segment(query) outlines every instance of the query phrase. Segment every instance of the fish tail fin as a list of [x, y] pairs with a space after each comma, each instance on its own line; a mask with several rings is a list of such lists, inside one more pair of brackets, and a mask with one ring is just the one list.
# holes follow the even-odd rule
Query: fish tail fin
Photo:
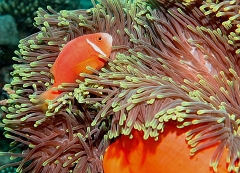
[[36, 97], [35, 104], [36, 105], [38, 105], [43, 112], [46, 112], [48, 108], [48, 103], [46, 101], [48, 97], [46, 96], [48, 96], [50, 91], [48, 90], [44, 92]]
[[48, 102], [47, 104], [46, 100], [52, 100], [58, 96], [59, 95], [58, 93], [54, 93], [52, 89], [48, 89], [50, 90], [47, 90], [41, 94], [36, 97], [36, 101], [35, 104], [38, 105], [39, 105], [40, 109], [44, 112], [46, 112], [48, 109]]

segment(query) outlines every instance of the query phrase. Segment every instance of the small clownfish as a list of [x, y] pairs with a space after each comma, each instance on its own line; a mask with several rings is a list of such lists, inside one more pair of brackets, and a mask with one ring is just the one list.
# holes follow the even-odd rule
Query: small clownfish
[[41, 105], [43, 111], [46, 111], [47, 107], [46, 99], [50, 100], [54, 99], [61, 94], [61, 91], [53, 90], [52, 87], [57, 87], [63, 83], [75, 83], [77, 78], [83, 82], [84, 78], [80, 76], [80, 73], [92, 74], [92, 71], [86, 69], [87, 65], [88, 66], [96, 70], [100, 70], [106, 63], [106, 62], [101, 56], [108, 58], [110, 56], [112, 45], [112, 36], [106, 33], [93, 33], [95, 34], [90, 34], [78, 37], [68, 42], [63, 48], [50, 70], [50, 71], [54, 77], [54, 82], [51, 88], [46, 91], [37, 97], [37, 104]]
[[[167, 124], [164, 132], [159, 134], [157, 141], [150, 137], [147, 140], [143, 139], [143, 132], [135, 129], [131, 131], [133, 138], [130, 139], [129, 136], [122, 135], [117, 138], [116, 141], [109, 145], [104, 156], [103, 161], [103, 165], [104, 173], [172, 173], [215, 173], [209, 165], [210, 160], [217, 146], [218, 145], [214, 145], [208, 148], [199, 151], [192, 156], [190, 156], [190, 149], [187, 143], [185, 133], [189, 130], [185, 129], [179, 129], [172, 125]], [[227, 164], [225, 160], [228, 156], [227, 149], [225, 149], [223, 153], [217, 169], [217, 173], [227, 173], [228, 171]]]

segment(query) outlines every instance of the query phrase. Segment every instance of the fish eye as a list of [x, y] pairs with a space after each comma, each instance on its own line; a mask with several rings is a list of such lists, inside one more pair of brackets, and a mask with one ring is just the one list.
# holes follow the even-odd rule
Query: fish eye
[[100, 37], [97, 37], [97, 41], [100, 42], [102, 41], [102, 36], [98, 36]]

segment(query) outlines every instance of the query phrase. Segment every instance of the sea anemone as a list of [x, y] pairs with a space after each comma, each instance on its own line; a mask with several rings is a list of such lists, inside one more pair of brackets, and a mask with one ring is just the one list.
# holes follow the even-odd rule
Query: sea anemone
[[[12, 94], [3, 109], [6, 113], [6, 119], [3, 120], [6, 137], [14, 140], [11, 156], [22, 157], [22, 161], [10, 165], [18, 165], [18, 171], [29, 172], [61, 172], [101, 172], [103, 156], [107, 147], [105, 162], [115, 158], [108, 153], [118, 140], [127, 140], [126, 137], [136, 139], [140, 136], [145, 141], [161, 141], [166, 134], [165, 127], [170, 127], [174, 130], [186, 133], [186, 141], [176, 145], [189, 145], [191, 156], [204, 151], [210, 147], [215, 146], [209, 166], [216, 172], [222, 155], [228, 164], [226, 171], [239, 172], [240, 145], [239, 112], [239, 73], [238, 16], [239, 7], [236, 1], [226, 1], [221, 3], [197, 1], [131, 1], [103, 0], [96, 4], [93, 0], [94, 8], [88, 10], [64, 11], [58, 13], [48, 7], [49, 12], [39, 9], [36, 24], [41, 31], [20, 41], [19, 47], [21, 51], [16, 51], [18, 58], [13, 58], [22, 64], [14, 65], [13, 79], [12, 83], [5, 86], [15, 90], [16, 94]], [[36, 97], [51, 86], [52, 80], [49, 70], [64, 44], [80, 35], [96, 32], [107, 32], [113, 36], [113, 50], [108, 65], [100, 71], [94, 71], [95, 75], [79, 74], [85, 78], [84, 82], [79, 81], [75, 84], [62, 84], [61, 90], [64, 92], [57, 98], [49, 102], [47, 112], [43, 113], [33, 102]], [[23, 153], [14, 153], [14, 149], [20, 145]], [[163, 160], [168, 154], [158, 158]], [[228, 151], [227, 156], [222, 153]]]
[[[153, 137], [157, 140], [163, 131], [165, 126], [168, 126], [168, 122], [173, 121], [178, 128], [182, 128], [189, 127], [186, 136], [187, 143], [193, 148], [190, 151], [191, 155], [208, 148], [212, 146], [217, 146], [210, 161], [210, 166], [216, 171], [223, 152], [227, 149], [228, 153], [226, 160], [228, 164], [228, 171], [238, 172], [239, 166], [239, 85], [239, 66], [238, 44], [233, 46], [228, 43], [233, 43], [231, 35], [235, 34], [231, 31], [237, 31], [237, 27], [233, 24], [231, 29], [227, 30], [221, 22], [229, 15], [233, 13], [227, 13], [221, 17], [213, 15], [206, 16], [202, 11], [206, 10], [207, 3], [202, 2], [182, 3], [168, 3], [152, 1], [153, 4], [146, 5], [145, 11], [136, 9], [134, 19], [136, 23], [133, 25], [136, 32], [126, 29], [124, 30], [130, 35], [130, 40], [135, 46], [123, 54], [117, 54], [116, 59], [109, 63], [109, 68], [104, 69], [96, 76], [89, 76], [85, 81], [86, 86], [82, 88], [83, 92], [77, 93], [76, 97], [79, 102], [94, 104], [98, 103], [100, 110], [92, 124], [92, 126], [111, 115], [112, 121], [110, 131], [108, 132], [109, 138], [115, 138], [122, 134], [127, 135], [134, 139], [132, 132], [133, 128], [144, 132], [143, 136], [144, 140]], [[90, 86], [97, 83], [104, 87], [99, 89]], [[145, 37], [144, 33], [150, 34], [150, 40]], [[89, 91], [87, 95], [83, 98], [85, 91]], [[139, 2], [136, 7], [143, 5]], [[235, 9], [240, 7], [234, 5]], [[224, 2], [224, 7], [228, 4]], [[91, 94], [95, 95], [91, 98]]]

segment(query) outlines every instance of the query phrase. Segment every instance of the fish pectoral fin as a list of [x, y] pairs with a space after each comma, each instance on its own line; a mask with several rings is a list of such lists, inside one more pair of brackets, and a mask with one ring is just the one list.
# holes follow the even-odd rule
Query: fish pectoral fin
[[53, 74], [54, 74], [55, 69], [54, 68], [55, 64], [54, 66], [54, 63], [50, 69], [50, 73]]
[[96, 60], [96, 58], [90, 58], [86, 60], [79, 63], [73, 67], [73, 71], [77, 74], [83, 73], [92, 74], [92, 71], [89, 70], [85, 67], [89, 66], [94, 69], [96, 69], [100, 66], [99, 65]]

